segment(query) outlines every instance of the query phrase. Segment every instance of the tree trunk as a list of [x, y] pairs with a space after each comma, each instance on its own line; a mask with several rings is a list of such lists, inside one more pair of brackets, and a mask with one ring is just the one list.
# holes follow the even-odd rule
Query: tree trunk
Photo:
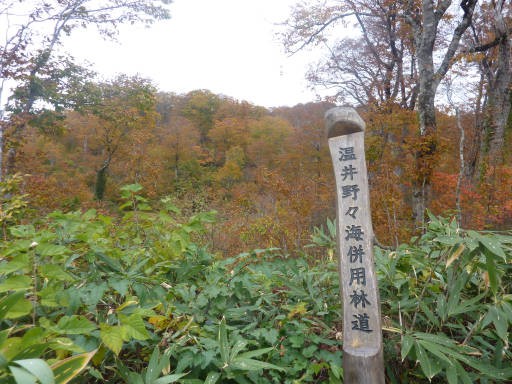
[[111, 160], [110, 156], [109, 159], [105, 160], [103, 165], [97, 172], [96, 176], [96, 180], [94, 194], [96, 200], [102, 201], [105, 193], [107, 180], [108, 170]]
[[464, 180], [465, 168], [464, 153], [465, 131], [463, 125], [461, 121], [461, 117], [459, 108], [456, 108], [456, 123], [460, 133], [459, 148], [459, 153], [460, 165], [455, 194], [456, 200], [457, 219], [460, 226], [466, 224], [462, 222], [463, 214], [462, 216], [461, 197], [461, 191], [462, 183]]
[[421, 30], [415, 31], [415, 41], [417, 48], [417, 60], [419, 80], [419, 88], [417, 104], [419, 123], [419, 139], [415, 150], [416, 172], [413, 179], [412, 202], [412, 208], [413, 216], [416, 226], [420, 228], [424, 226], [424, 213], [430, 197], [431, 182], [433, 167], [433, 159], [437, 145], [435, 136], [436, 130], [435, 97], [439, 81], [436, 81], [434, 67], [433, 54], [438, 22], [436, 19], [432, 4], [428, 1], [424, 1]]
[[477, 172], [481, 149], [482, 125], [482, 106], [484, 103], [484, 93], [485, 77], [483, 72], [481, 72], [478, 86], [478, 90], [474, 108], [474, 126], [472, 130], [473, 139], [468, 142], [465, 146], [466, 148], [465, 152], [466, 157], [464, 175], [465, 182], [469, 184], [473, 181]]
[[440, 30], [438, 25], [453, 1], [445, 0], [436, 2], [429, 0], [421, 0], [421, 13], [416, 7], [416, 2], [410, 1], [404, 2], [405, 8], [405, 17], [414, 32], [414, 42], [418, 67], [419, 85], [417, 105], [419, 120], [419, 140], [417, 144], [415, 153], [416, 163], [416, 174], [413, 179], [412, 203], [413, 215], [417, 227], [424, 227], [424, 210], [429, 204], [432, 174], [435, 164], [437, 148], [437, 128], [435, 112], [435, 97], [439, 84], [449, 70], [452, 60], [456, 53], [462, 36], [471, 23], [473, 13], [477, 0], [462, 0], [460, 6], [463, 12], [463, 17], [453, 31], [451, 36], [446, 36], [447, 48], [437, 69], [434, 68], [434, 55], [436, 39]]
[[473, 46], [470, 52], [484, 52], [483, 56], [479, 63], [481, 81], [477, 101], [475, 143], [468, 151], [468, 161], [466, 175], [467, 179], [477, 184], [484, 182], [494, 183], [495, 168], [503, 163], [503, 151], [506, 128], [511, 109], [511, 102], [512, 68], [510, 53], [512, 49], [512, 43], [507, 24], [504, 18], [505, 10], [504, 11], [505, 1], [492, 2], [493, 8], [489, 9], [488, 21], [492, 24], [490, 28], [494, 37], [493, 41], [483, 43], [480, 39], [480, 35], [475, 27], [473, 27]]
[[503, 150], [505, 133], [505, 129], [510, 111], [511, 107], [510, 90], [512, 75], [511, 60], [510, 56], [512, 51], [512, 42], [509, 35], [507, 26], [503, 17], [502, 3], [498, 1], [494, 14], [496, 35], [501, 37], [498, 47], [497, 58], [497, 66], [493, 78], [488, 81], [488, 87], [489, 85], [486, 112], [485, 140], [488, 151], [486, 151], [489, 159], [489, 166], [495, 166], [501, 164], [503, 159]]
[[8, 149], [7, 153], [6, 164], [6, 168], [5, 172], [6, 176], [9, 175], [13, 175], [15, 172], [15, 165], [16, 161], [17, 151], [15, 147], [12, 147]]

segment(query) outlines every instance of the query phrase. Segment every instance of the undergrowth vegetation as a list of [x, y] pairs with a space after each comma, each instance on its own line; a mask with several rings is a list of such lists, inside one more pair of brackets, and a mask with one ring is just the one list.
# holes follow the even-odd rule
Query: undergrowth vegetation
[[[22, 225], [15, 221], [25, 211], [24, 196], [3, 198], [2, 210], [10, 209], [9, 219], [3, 219], [4, 239], [0, 247], [0, 383], [132, 383], [136, 384], [195, 383], [343, 383], [339, 284], [334, 254], [335, 240], [330, 221], [326, 230], [319, 228], [312, 239], [313, 252], [290, 256], [277, 249], [254, 250], [234, 257], [212, 254], [205, 245], [216, 213], [204, 213], [185, 219], [167, 198], [152, 206], [142, 195], [140, 185], [123, 186], [119, 216], [113, 217], [92, 210], [85, 212], [55, 212]], [[426, 233], [393, 251], [375, 250], [382, 306], [386, 375], [390, 383], [504, 383], [512, 379], [510, 336], [512, 320], [512, 234], [482, 233], [460, 230], [455, 221], [431, 216]]]

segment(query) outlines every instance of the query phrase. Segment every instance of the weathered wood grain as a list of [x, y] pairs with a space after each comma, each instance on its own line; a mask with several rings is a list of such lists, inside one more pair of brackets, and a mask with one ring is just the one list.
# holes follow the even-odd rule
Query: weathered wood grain
[[337, 107], [328, 111], [325, 118], [327, 133], [336, 181], [337, 203], [337, 239], [344, 324], [343, 335], [343, 357], [344, 379], [346, 383], [384, 384], [384, 377], [380, 304], [374, 265], [373, 246], [373, 233], [364, 145], [364, 134], [365, 124], [354, 109], [349, 107]]

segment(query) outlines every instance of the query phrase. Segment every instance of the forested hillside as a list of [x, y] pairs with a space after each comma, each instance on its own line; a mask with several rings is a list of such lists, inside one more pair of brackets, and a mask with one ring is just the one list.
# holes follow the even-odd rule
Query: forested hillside
[[[221, 220], [210, 236], [214, 249], [233, 255], [247, 248], [273, 246], [292, 252], [302, 249], [314, 229], [333, 217], [334, 191], [323, 126], [323, 113], [335, 103], [354, 103], [367, 124], [366, 150], [369, 170], [375, 232], [381, 243], [396, 246], [425, 225], [425, 211], [455, 214], [462, 227], [480, 229], [506, 229], [512, 221], [510, 150], [510, 91], [502, 86], [511, 82], [510, 40], [505, 30], [510, 20], [510, 9], [503, 4], [486, 3], [477, 8], [473, 1], [459, 8], [447, 2], [436, 10], [425, 8], [423, 16], [402, 3], [400, 13], [396, 5], [387, 3], [378, 8], [364, 1], [339, 5], [299, 4], [292, 10], [281, 39], [290, 53], [324, 40], [332, 53], [309, 72], [310, 84], [330, 87], [336, 93], [326, 102], [268, 109], [203, 89], [183, 94], [164, 93], [148, 79], [123, 75], [109, 80], [98, 81], [95, 73], [56, 50], [63, 36], [81, 28], [95, 26], [107, 37], [115, 36], [118, 25], [128, 22], [150, 23], [170, 17], [167, 7], [120, 2], [98, 9], [85, 2], [80, 12], [73, 1], [53, 4], [43, 3], [26, 10], [26, 17], [12, 15], [14, 7], [7, 4], [2, 17], [12, 22], [1, 56], [4, 100], [10, 83], [15, 85], [2, 114], [0, 175], [4, 178], [17, 173], [25, 175], [23, 190], [30, 195], [30, 206], [35, 213], [57, 209], [72, 210], [94, 207], [114, 214], [119, 187], [140, 182], [151, 201], [168, 196], [185, 213], [216, 209]], [[342, 28], [346, 17], [354, 14], [361, 33], [337, 39], [327, 29]], [[436, 20], [433, 30], [411, 28], [431, 19]], [[48, 37], [38, 31], [38, 23], [54, 27]]]
[[[210, 240], [215, 250], [231, 255], [255, 247], [278, 247], [293, 254], [307, 244], [315, 228], [334, 218], [335, 194], [334, 181], [324, 128], [323, 116], [331, 103], [313, 103], [269, 110], [204, 90], [195, 91], [185, 95], [159, 93], [147, 80], [121, 77], [109, 83], [93, 84], [95, 94], [84, 94], [84, 98], [99, 97], [66, 116], [50, 130], [34, 121], [27, 125], [18, 150], [16, 172], [25, 175], [24, 191], [30, 195], [29, 206], [36, 212], [48, 212], [55, 209], [67, 211], [94, 207], [115, 214], [121, 185], [138, 183], [144, 186], [146, 198], [155, 201], [166, 196], [187, 215], [212, 210], [218, 211], [219, 222], [212, 231]], [[417, 143], [414, 112], [397, 110], [389, 114], [361, 107], [360, 113], [367, 123], [366, 150], [369, 164], [373, 221], [378, 240], [383, 244], [396, 246], [416, 231], [411, 208], [411, 187], [416, 174], [414, 157]], [[476, 179], [462, 184], [459, 193], [462, 223], [463, 227], [476, 229], [507, 228], [511, 224], [512, 210], [510, 154], [506, 151], [504, 163], [495, 169], [491, 180]], [[439, 114], [439, 149], [436, 154], [430, 210], [437, 214], [455, 214], [460, 163], [458, 146], [460, 138], [456, 117], [449, 114]], [[473, 127], [471, 116], [463, 115], [467, 143], [471, 144]]]

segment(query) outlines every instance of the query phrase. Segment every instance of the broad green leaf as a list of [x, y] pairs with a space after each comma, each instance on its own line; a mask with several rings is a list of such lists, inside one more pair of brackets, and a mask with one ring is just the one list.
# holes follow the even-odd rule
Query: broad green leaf
[[504, 260], [506, 260], [506, 255], [502, 248], [500, 242], [493, 237], [485, 236], [481, 236], [477, 239], [483, 246], [495, 255], [500, 257]]
[[145, 384], [143, 379], [138, 373], [134, 372], [129, 372], [127, 376], [127, 383], [132, 384]]
[[221, 357], [222, 363], [229, 363], [228, 358], [229, 360], [229, 348], [227, 336], [226, 323], [225, 317], [223, 317], [219, 325], [218, 334], [218, 339]]
[[0, 320], [4, 319], [6, 315], [15, 304], [24, 298], [24, 292], [14, 292], [16, 293], [9, 294], [0, 300]]
[[65, 246], [52, 244], [39, 244], [36, 249], [38, 254], [43, 257], [60, 256], [65, 254], [69, 251], [68, 250]]
[[9, 228], [9, 231], [12, 236], [20, 238], [24, 238], [31, 237], [35, 236], [36, 233], [35, 228], [33, 225], [17, 225], [19, 226], [14, 226]]
[[57, 362], [52, 365], [51, 368], [53, 371], [55, 378], [55, 384], [66, 384], [79, 374], [87, 365], [96, 352], [96, 350], [90, 352], [78, 355], [75, 355], [63, 360]]
[[22, 342], [22, 338], [20, 337], [13, 337], [11, 336], [6, 339], [2, 344], [0, 350], [0, 352], [6, 360], [11, 361], [15, 357], [17, 353], [20, 349], [20, 346]]
[[230, 368], [248, 371], [264, 369], [271, 369], [281, 371], [285, 371], [285, 369], [270, 363], [252, 359], [241, 358], [237, 358], [230, 362]]
[[416, 333], [415, 336], [418, 340], [418, 342], [428, 342], [435, 345], [437, 349], [447, 356], [449, 356], [452, 360], [456, 359], [469, 365], [472, 365], [473, 362], [471, 358], [464, 353], [474, 351], [470, 348], [457, 344], [451, 339], [444, 335], [440, 334], [436, 335], [432, 334], [420, 333]]
[[[38, 293], [40, 300], [40, 304], [46, 307], [55, 308], [61, 307], [67, 305], [66, 300], [67, 295], [63, 295], [63, 291], [62, 284], [51, 284], [41, 289]], [[79, 299], [78, 297], [75, 298]]]
[[12, 290], [16, 291], [19, 290], [25, 290], [30, 289], [32, 284], [32, 280], [29, 276], [21, 275], [15, 275], [9, 277], [0, 284], [0, 293], [5, 292]]
[[500, 366], [503, 358], [505, 355], [505, 348], [504, 350], [505, 345], [504, 341], [500, 340], [497, 340], [495, 345], [494, 348], [494, 357], [493, 362], [492, 360], [493, 365]]
[[273, 347], [266, 347], [268, 348], [259, 349], [251, 351], [246, 352], [239, 355], [239, 358], [251, 358], [255, 357], [260, 356], [269, 352], [273, 350], [275, 348]]
[[505, 301], [505, 297], [502, 298], [504, 299], [501, 303], [502, 308], [503, 306], [503, 313], [505, 313], [507, 317], [509, 322], [512, 323], [512, 305], [509, 303]]
[[[448, 316], [453, 316], [464, 313], [468, 313], [474, 311], [480, 306], [479, 302], [486, 296], [485, 292], [481, 294], [469, 299], [460, 300], [458, 303], [460, 296], [453, 300], [453, 304], [449, 305], [448, 312]], [[450, 304], [452, 301], [450, 299]]]
[[0, 352], [0, 371], [5, 371], [7, 367], [8, 363], [8, 361]]
[[421, 345], [417, 342], [416, 341], [415, 346], [416, 354], [422, 370], [427, 378], [430, 380], [434, 375], [432, 364], [426, 352]]
[[119, 314], [119, 319], [121, 323], [125, 328], [126, 334], [129, 338], [140, 340], [145, 340], [151, 337], [148, 332], [146, 328], [143, 320], [141, 316], [137, 314], [133, 314], [129, 316], [126, 316], [122, 314]]
[[[13, 329], [14, 328], [7, 328], [9, 329], [5, 329], [1, 331], [0, 332], [0, 349], [1, 349], [5, 341], [7, 340], [10, 333]], [[1, 353], [0, 355], [1, 357]]]
[[460, 240], [460, 238], [453, 236], [439, 236], [434, 239], [434, 240], [442, 244], [453, 246], [457, 244]]
[[437, 317], [433, 314], [428, 305], [427, 306], [424, 302], [420, 302], [420, 307], [427, 318], [433, 325], [438, 326], [439, 326], [439, 322]]
[[70, 282], [76, 279], [71, 275], [62, 269], [59, 265], [51, 264], [43, 264], [40, 268], [41, 275], [53, 281], [66, 281]]
[[446, 369], [446, 373], [448, 384], [457, 384], [458, 382], [458, 380], [457, 369], [455, 365], [451, 365]]
[[486, 270], [488, 274], [490, 287], [495, 296], [498, 292], [499, 280], [495, 262], [494, 258], [493, 254], [492, 256], [489, 252], [486, 252]]
[[402, 361], [406, 360], [405, 359], [408, 355], [414, 343], [414, 339], [410, 336], [408, 335], [404, 335], [402, 339], [401, 354]]
[[425, 349], [429, 351], [429, 352], [437, 357], [442, 360], [450, 366], [452, 365], [452, 362], [441, 350], [446, 348], [441, 348], [436, 344], [428, 341], [422, 340], [418, 340], [417, 342]]
[[8, 274], [30, 268], [30, 260], [26, 253], [23, 254], [12, 259], [8, 262], [2, 262], [0, 265], [0, 274]]
[[247, 346], [247, 342], [244, 340], [240, 340], [237, 340], [231, 349], [230, 356], [230, 360], [232, 360]]
[[1, 346], [1, 352], [7, 360], [11, 361], [14, 360], [20, 360], [38, 358], [42, 355], [47, 348], [47, 344], [44, 338], [44, 329], [37, 327], [29, 327], [25, 332], [22, 337], [8, 337]]
[[24, 369], [16, 367], [17, 366], [9, 366], [9, 370], [10, 370], [17, 384], [37, 384], [37, 380], [35, 376], [34, 376]]
[[113, 278], [108, 281], [109, 286], [116, 290], [119, 294], [124, 296], [127, 293], [130, 283], [128, 280], [124, 279], [115, 279]]
[[207, 377], [203, 384], [216, 384], [221, 375], [219, 372], [210, 372]]
[[149, 204], [145, 203], [141, 203], [137, 206], [138, 210], [143, 211], [151, 211], [152, 209], [152, 208]]
[[121, 326], [113, 326], [106, 324], [100, 324], [100, 337], [103, 343], [111, 350], [117, 355], [118, 355], [121, 350], [123, 343], [123, 330]]
[[149, 361], [145, 376], [145, 381], [146, 383], [150, 383], [156, 379], [158, 378], [162, 371], [160, 355], [158, 347], [156, 347], [153, 351]]
[[121, 191], [126, 192], [135, 193], [140, 192], [143, 188], [143, 186], [137, 183], [132, 184], [126, 185], [125, 185], [120, 188]]
[[160, 374], [161, 374], [163, 369], [169, 364], [169, 355], [165, 354], [161, 357], [158, 347], [156, 347], [153, 351], [149, 361], [148, 367], [146, 371], [145, 379], [146, 383], [150, 383], [157, 379]]
[[5, 316], [6, 319], [16, 319], [23, 316], [27, 315], [33, 311], [33, 306], [32, 302], [27, 299], [23, 298], [16, 303], [12, 306]]
[[28, 262], [30, 260], [30, 256], [27, 252], [34, 246], [34, 242], [32, 240], [24, 239], [19, 239], [13, 243], [9, 244], [9, 246], [3, 250], [3, 256], [16, 255], [10, 260], [12, 261], [16, 259], [23, 259]]
[[187, 373], [184, 373], [180, 374], [173, 374], [164, 376], [152, 382], [151, 384], [167, 384], [176, 382], [183, 377], [187, 375]]
[[109, 266], [114, 272], [123, 273], [123, 269], [121, 265], [118, 260], [116, 260], [108, 256], [101, 252], [100, 252], [96, 254], [96, 255], [99, 259]]
[[314, 356], [318, 349], [317, 345], [313, 344], [303, 349], [302, 352], [303, 356], [307, 358], [311, 358]]
[[416, 335], [417, 336], [425, 340], [431, 340], [436, 343], [439, 350], [452, 359], [452, 363], [456, 364], [456, 360], [464, 363], [488, 377], [502, 380], [512, 376], [512, 368], [504, 369], [500, 369], [487, 363], [481, 361], [462, 353], [462, 346], [455, 344], [452, 340], [445, 336], [421, 333]]
[[417, 339], [429, 341], [436, 344], [442, 345], [446, 347], [453, 348], [455, 345], [454, 341], [443, 334], [430, 334], [421, 332], [417, 332], [413, 334], [416, 339]]
[[26, 359], [22, 360], [17, 360], [12, 362], [22, 367], [33, 375], [39, 380], [41, 384], [54, 384], [54, 375], [52, 370], [48, 364], [44, 360], [40, 359]]
[[456, 362], [455, 364], [457, 368], [457, 372], [458, 376], [464, 384], [473, 384], [473, 382], [466, 371], [462, 365]]
[[236, 378], [234, 379], [237, 384], [253, 384], [253, 381], [249, 381], [249, 380], [245, 378], [246, 377], [242, 375], [238, 375], [234, 377]]
[[52, 327], [52, 329], [59, 333], [68, 334], [87, 334], [97, 329], [97, 326], [86, 318], [82, 316], [72, 315], [74, 316], [64, 316], [60, 319], [55, 327]]
[[482, 321], [482, 328], [484, 328], [490, 324], [491, 323], [495, 321], [495, 317], [497, 316], [497, 311], [495, 306], [489, 306], [488, 312], [487, 313]]
[[[449, 296], [447, 304], [447, 311], [449, 315], [452, 312], [453, 308], [458, 305], [462, 298], [461, 293], [469, 278], [469, 275], [463, 271], [456, 279], [451, 281], [448, 287]], [[453, 274], [453, 271], [446, 272], [450, 275]]]
[[107, 284], [106, 282], [102, 282], [102, 283], [91, 286], [88, 287], [86, 295], [81, 295], [81, 298], [84, 303], [84, 304], [89, 305], [96, 306], [97, 304], [102, 298], [108, 288]]
[[57, 338], [52, 338], [48, 343], [49, 348], [56, 351], [59, 350], [72, 352], [77, 353], [83, 353], [85, 352], [84, 348], [81, 347], [75, 344], [70, 338], [60, 337], [55, 337]]
[[504, 342], [508, 342], [508, 317], [506, 313], [500, 308], [496, 306], [496, 315], [493, 322], [496, 329], [496, 331], [498, 335]]
[[437, 312], [443, 321], [444, 320], [447, 318], [447, 306], [446, 297], [443, 295], [438, 295], [437, 298]]
[[30, 341], [25, 341], [18, 345], [18, 350], [16, 351], [14, 356], [12, 356], [12, 360], [37, 358], [42, 355], [48, 346], [46, 343], [37, 343], [31, 344], [33, 345], [27, 345], [27, 342], [30, 344]]

